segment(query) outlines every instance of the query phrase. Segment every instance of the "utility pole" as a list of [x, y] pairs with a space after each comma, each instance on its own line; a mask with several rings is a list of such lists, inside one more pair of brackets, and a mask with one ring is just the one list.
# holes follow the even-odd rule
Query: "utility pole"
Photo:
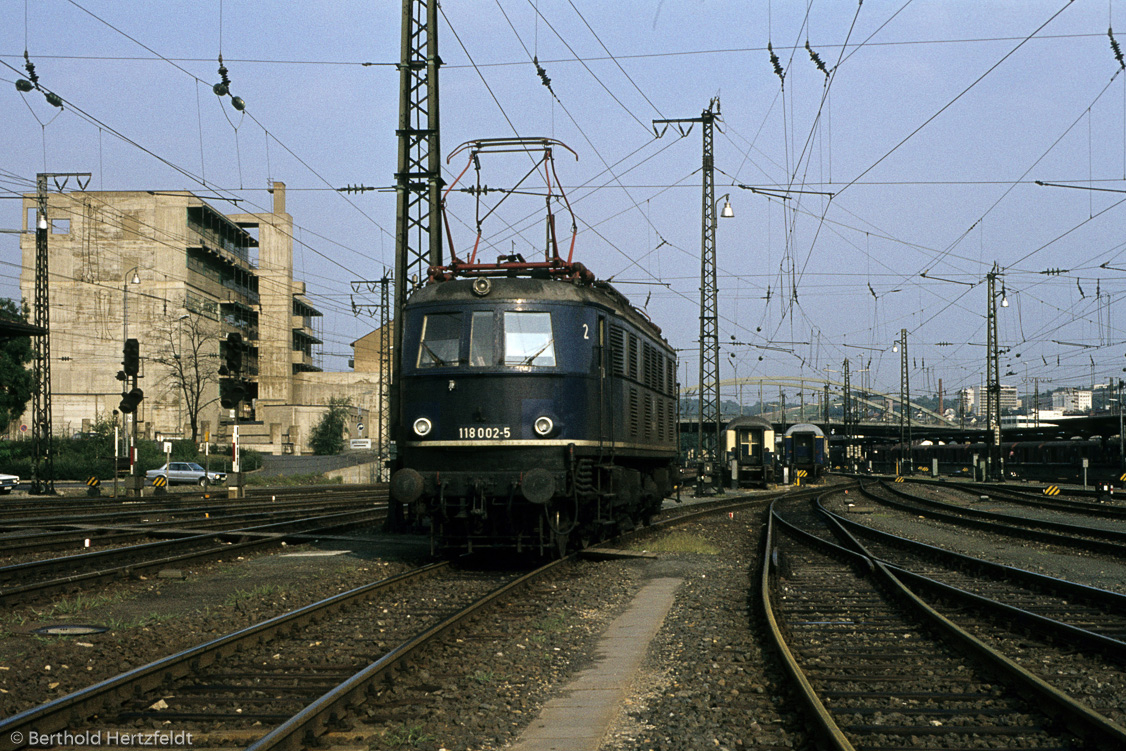
[[[393, 323], [392, 367], [393, 375], [390, 386], [390, 441], [396, 441], [401, 399], [399, 391], [403, 332], [402, 312], [412, 284], [426, 284], [429, 266], [442, 265], [440, 190], [444, 184], [441, 173], [439, 98], [438, 0], [403, 0], [401, 38], [397, 170], [395, 176], [397, 204]], [[400, 523], [401, 509], [392, 507], [388, 519], [388, 527], [395, 528]]]
[[390, 423], [391, 411], [390, 391], [393, 381], [391, 350], [394, 339], [392, 328], [397, 328], [399, 324], [398, 320], [392, 320], [390, 305], [390, 286], [393, 279], [386, 272], [380, 281], [380, 364], [379, 413], [377, 433], [380, 466], [377, 473], [381, 482], [389, 480], [388, 465], [390, 454]]
[[34, 307], [33, 323], [43, 329], [42, 336], [33, 337], [34, 349], [33, 371], [36, 385], [32, 405], [33, 457], [33, 475], [30, 493], [55, 495], [52, 416], [52, 398], [50, 364], [50, 332], [49, 267], [48, 240], [50, 229], [48, 217], [48, 180], [52, 179], [61, 193], [70, 177], [75, 178], [81, 191], [89, 184], [91, 173], [38, 173], [37, 181], [36, 249]]
[[[987, 275], [988, 306], [987, 311], [987, 384], [986, 388], [987, 410], [987, 427], [991, 434], [990, 458], [992, 479], [999, 480], [1004, 479], [1001, 451], [1001, 424], [999, 354], [997, 323], [996, 278], [1000, 273], [995, 263], [993, 268]], [[1002, 305], [1007, 307], [1007, 300], [1003, 300]]]
[[354, 314], [364, 312], [373, 317], [378, 316], [379, 382], [375, 432], [376, 436], [375, 449], [379, 464], [378, 474], [379, 482], [388, 480], [388, 462], [390, 458], [391, 406], [391, 389], [393, 381], [393, 348], [395, 340], [392, 328], [396, 327], [390, 305], [393, 276], [385, 270], [382, 278], [378, 280], [358, 280], [350, 282], [354, 293], [366, 292], [373, 293], [378, 289], [381, 301], [377, 304], [357, 303], [353, 298], [351, 305]]
[[[713, 99], [699, 117], [691, 118], [653, 120], [654, 127], [664, 125], [664, 130], [657, 131], [657, 137], [661, 136], [670, 124], [677, 124], [682, 136], [686, 136], [694, 123], [701, 123], [703, 134], [702, 187], [702, 233], [699, 328], [699, 396], [697, 493], [701, 492], [705, 475], [718, 490], [718, 460], [717, 451], [720, 421], [718, 318], [718, 295], [715, 246], [716, 212], [714, 189], [713, 131], [716, 120], [720, 118], [719, 99]], [[705, 436], [704, 424], [711, 425], [714, 429], [711, 435]], [[679, 127], [688, 123], [688, 130]]]
[[908, 466], [907, 473], [911, 473], [911, 460], [910, 451], [911, 439], [909, 373], [908, 364], [907, 331], [904, 327], [901, 331], [899, 346], [901, 355], [900, 426], [901, 466], [899, 471], [903, 472], [903, 459], [905, 458]]
[[846, 440], [846, 456], [851, 458], [853, 454], [854, 417], [851, 392], [849, 360], [846, 358], [843, 363], [843, 417], [844, 429]]

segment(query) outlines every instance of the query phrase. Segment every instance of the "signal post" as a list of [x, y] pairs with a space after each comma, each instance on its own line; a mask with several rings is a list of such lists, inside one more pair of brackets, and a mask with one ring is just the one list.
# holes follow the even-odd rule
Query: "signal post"
[[223, 408], [233, 410], [235, 415], [232, 433], [232, 470], [228, 475], [227, 481], [229, 498], [242, 498], [244, 481], [240, 468], [238, 426], [240, 405], [248, 396], [247, 382], [241, 376], [243, 357], [243, 343], [241, 334], [233, 332], [227, 336], [224, 354], [225, 362], [219, 369], [219, 374], [223, 377], [220, 381], [220, 403]]

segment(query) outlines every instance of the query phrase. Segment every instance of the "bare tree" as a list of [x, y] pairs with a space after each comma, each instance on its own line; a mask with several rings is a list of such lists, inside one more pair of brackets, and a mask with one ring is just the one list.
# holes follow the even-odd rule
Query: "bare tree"
[[218, 353], [220, 330], [218, 323], [203, 315], [192, 312], [186, 312], [175, 319], [169, 319], [157, 334], [161, 344], [151, 357], [154, 362], [164, 367], [166, 375], [161, 379], [180, 395], [190, 426], [193, 443], [199, 441], [199, 420], [203, 407], [212, 400], [204, 403], [204, 396], [211, 386], [219, 382], [219, 362]]

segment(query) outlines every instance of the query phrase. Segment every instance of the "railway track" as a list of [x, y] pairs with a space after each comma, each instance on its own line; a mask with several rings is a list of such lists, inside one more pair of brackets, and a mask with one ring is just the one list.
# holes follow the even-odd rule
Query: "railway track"
[[227, 531], [262, 523], [354, 509], [363, 509], [386, 503], [386, 494], [352, 500], [322, 500], [312, 499], [298, 502], [258, 503], [243, 508], [206, 506], [193, 507], [170, 513], [160, 510], [99, 513], [78, 518], [30, 518], [0, 525], [0, 546], [6, 559], [43, 552], [55, 553], [68, 549], [79, 550], [110, 545], [115, 546], [142, 539], [162, 539], [184, 537], [204, 531]]
[[[1072, 635], [1056, 637], [1063, 646], [1051, 646], [1047, 640], [1029, 648], [1027, 632], [1003, 635], [1006, 623], [1045, 625], [1044, 614], [1025, 613], [1012, 601], [1036, 599], [1042, 611], [1047, 600], [1024, 587], [1009, 593], [1004, 616], [977, 616], [987, 599], [980, 590], [971, 598], [962, 599], [949, 615], [940, 614], [912, 590], [918, 588], [937, 599], [935, 581], [861, 552], [828, 542], [825, 517], [811, 508], [789, 503], [772, 509], [761, 594], [779, 648], [829, 748], [938, 748], [965, 747], [1068, 749], [1122, 747], [1126, 742], [1126, 728], [1102, 712], [1122, 716], [1121, 698], [1116, 696], [1096, 707], [1070, 697], [1068, 690], [1089, 698], [1082, 684], [1121, 674], [1121, 650], [1106, 633], [1094, 638], [1103, 644], [1076, 658], [1078, 625], [1067, 623]], [[1058, 687], [1021, 666], [1021, 661], [1031, 667], [1038, 663]], [[941, 597], [946, 604], [956, 596], [948, 581]], [[1098, 612], [1097, 604], [1086, 609], [1086, 616]]]
[[[51, 702], [0, 721], [0, 750], [26, 748], [33, 733], [41, 737], [78, 725], [100, 737], [137, 732], [157, 724], [175, 720], [178, 730], [195, 733], [194, 745], [232, 742], [252, 748], [305, 748], [309, 741], [334, 726], [335, 719], [380, 690], [379, 681], [424, 647], [470, 619], [488, 605], [549, 574], [569, 561], [558, 561], [526, 574], [457, 571], [447, 563], [434, 564], [335, 596], [149, 664]], [[407, 594], [391, 598], [390, 594], [409, 589]]]
[[[385, 585], [373, 585], [328, 600], [322, 605], [339, 613], [327, 617], [321, 603], [163, 659], [0, 722], [0, 750], [12, 733], [47, 733], [70, 727], [118, 733], [170, 722], [179, 730], [199, 731], [193, 745], [231, 744], [250, 748], [305, 748], [313, 737], [344, 726], [345, 715], [362, 725], [364, 716], [380, 717], [378, 706], [395, 702], [398, 694], [384, 696], [387, 672], [436, 637], [463, 622], [468, 615], [448, 615], [454, 599], [466, 600], [466, 611], [474, 612], [573, 561], [563, 560], [524, 576], [508, 573], [487, 576], [455, 570], [443, 563], [420, 570], [419, 575], [432, 577], [428, 584], [414, 583], [404, 576]], [[656, 523], [648, 531], [747, 505], [748, 499], [728, 500], [681, 509]], [[357, 709], [368, 697], [380, 697], [376, 708]], [[394, 587], [401, 593], [391, 606], [384, 587]], [[511, 610], [525, 617], [537, 617], [520, 604]]]
[[1080, 549], [1118, 557], [1126, 557], [1126, 530], [1112, 525], [1096, 526], [990, 511], [957, 504], [937, 501], [902, 491], [887, 483], [861, 485], [861, 492], [870, 500], [903, 512], [953, 524], [984, 529], [992, 533], [1027, 539], [1073, 549]]
[[209, 532], [172, 539], [0, 567], [0, 605], [6, 606], [42, 599], [59, 593], [91, 588], [101, 583], [146, 572], [237, 553], [266, 546], [279, 545], [287, 539], [287, 535], [320, 533], [381, 523], [385, 515], [385, 508], [368, 508], [323, 514], [218, 532]]

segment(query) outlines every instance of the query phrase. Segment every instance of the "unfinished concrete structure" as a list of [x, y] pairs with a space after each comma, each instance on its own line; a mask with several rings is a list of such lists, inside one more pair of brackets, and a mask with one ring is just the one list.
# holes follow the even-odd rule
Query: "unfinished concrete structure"
[[[53, 410], [54, 433], [64, 436], [89, 429], [96, 421], [113, 419], [124, 389], [117, 378], [125, 338], [140, 340], [142, 401], [137, 416], [139, 434], [144, 438], [191, 437], [194, 415], [197, 440], [228, 441], [235, 411], [220, 407], [220, 368], [227, 360], [227, 336], [236, 332], [243, 339], [241, 376], [248, 392], [238, 411], [242, 444], [270, 453], [308, 453], [308, 439], [332, 397], [348, 397], [354, 406], [348, 432], [355, 437], [359, 420], [378, 403], [378, 373], [322, 373], [319, 363], [321, 313], [305, 297], [305, 283], [293, 279], [293, 218], [286, 212], [284, 183], [272, 183], [273, 211], [225, 215], [188, 191], [136, 191], [51, 193], [48, 201]], [[35, 234], [21, 238], [23, 262], [20, 284], [25, 301], [34, 301]], [[35, 195], [24, 196], [24, 229], [35, 229]]]

